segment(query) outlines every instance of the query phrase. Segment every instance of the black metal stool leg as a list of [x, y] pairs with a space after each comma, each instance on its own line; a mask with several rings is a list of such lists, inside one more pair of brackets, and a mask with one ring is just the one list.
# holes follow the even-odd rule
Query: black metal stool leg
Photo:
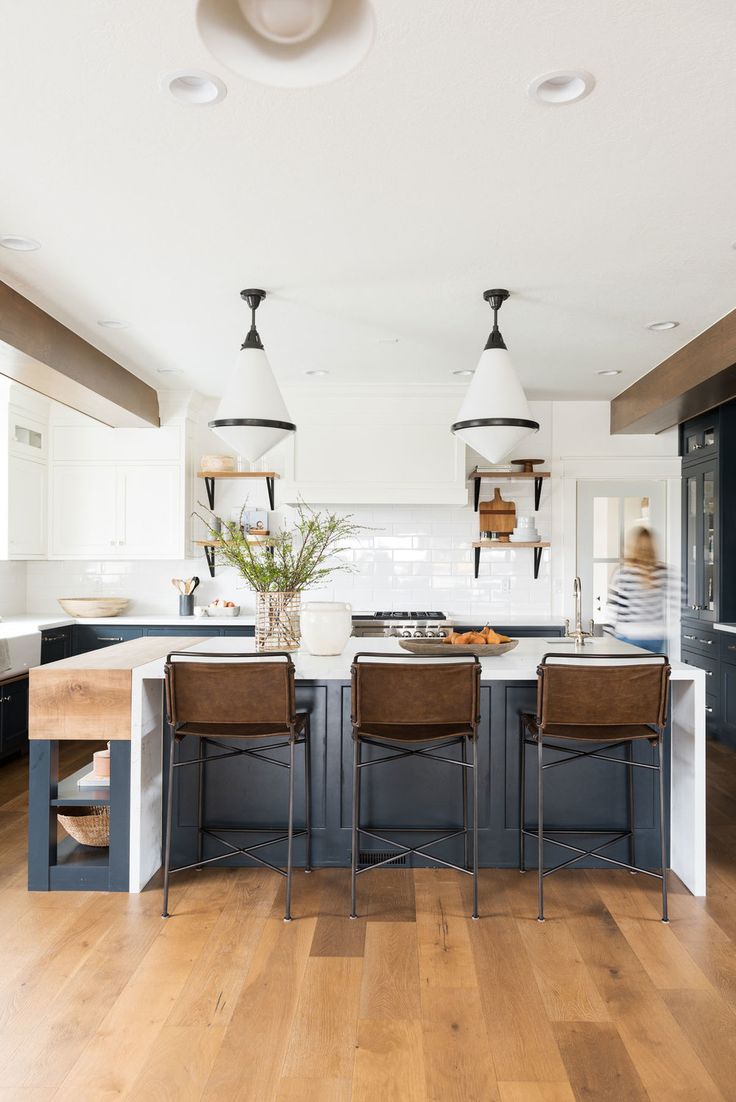
[[176, 739], [172, 730], [170, 746], [167, 809], [165, 835], [164, 872], [163, 901], [162, 918], [169, 918], [168, 905], [170, 870], [170, 857], [173, 815], [173, 804], [174, 774]]
[[523, 717], [520, 717], [520, 749], [519, 772], [519, 872], [526, 872], [525, 854], [526, 850], [524, 828], [525, 830], [525, 781], [526, 759], [526, 738]]
[[[201, 739], [201, 744], [200, 761], [198, 767], [198, 791], [197, 814], [198, 827], [197, 846], [197, 861], [201, 863], [203, 855], [203, 836], [204, 806], [204, 774], [205, 764], [204, 760], [207, 756], [207, 749], [208, 743], [206, 739]], [[201, 871], [201, 864], [198, 864], [197, 871]]]
[[468, 792], [467, 777], [468, 769], [465, 767], [467, 763], [467, 750], [465, 736], [461, 740], [461, 761], [464, 763], [461, 769], [462, 777], [463, 831], [464, 829], [464, 862], [465, 868], [470, 869], [470, 856], [469, 843], [468, 820]]
[[544, 851], [543, 828], [543, 741], [541, 731], [538, 736], [538, 921], [544, 922], [544, 906], [543, 889], [544, 881]]
[[305, 771], [305, 804], [307, 839], [306, 873], [312, 873], [312, 843], [311, 820], [311, 731], [309, 714], [307, 714], [305, 724], [305, 740], [304, 747], [305, 761], [304, 765]]
[[660, 828], [662, 888], [662, 920], [665, 924], [669, 921], [668, 916], [666, 852], [665, 815], [665, 793], [663, 759], [663, 740], [661, 734], [657, 741], [657, 757], [659, 777], [659, 794]]
[[477, 731], [472, 738], [473, 746], [473, 872], [473, 909], [472, 918], [477, 921], [479, 917], [478, 906], [478, 875], [479, 857], [478, 834], [478, 772]]
[[293, 853], [293, 830], [294, 808], [294, 740], [292, 736], [289, 743], [289, 765], [288, 769], [289, 779], [288, 837], [287, 846], [287, 862], [286, 895], [284, 921], [289, 923], [292, 919], [291, 912], [292, 879]]
[[632, 764], [634, 757], [634, 747], [633, 742], [628, 742], [628, 760], [629, 764], [627, 768], [628, 779], [627, 783], [628, 805], [628, 827], [630, 832], [629, 843], [629, 864], [636, 867], [636, 842], [635, 838], [636, 822], [635, 802], [634, 779], [634, 768]]
[[359, 738], [354, 736], [354, 756], [353, 779], [352, 810], [351, 876], [351, 906], [350, 919], [357, 919], [356, 904], [356, 898], [358, 855], [358, 837], [360, 806], [360, 783], [361, 742]]

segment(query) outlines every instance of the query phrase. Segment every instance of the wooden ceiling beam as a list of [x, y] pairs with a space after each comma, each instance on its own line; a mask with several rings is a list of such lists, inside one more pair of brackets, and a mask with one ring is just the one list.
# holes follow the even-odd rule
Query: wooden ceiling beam
[[613, 399], [611, 406], [611, 434], [658, 433], [736, 397], [736, 311], [735, 309]]
[[113, 427], [158, 427], [160, 423], [157, 391], [7, 285], [0, 281], [0, 373], [46, 396]]

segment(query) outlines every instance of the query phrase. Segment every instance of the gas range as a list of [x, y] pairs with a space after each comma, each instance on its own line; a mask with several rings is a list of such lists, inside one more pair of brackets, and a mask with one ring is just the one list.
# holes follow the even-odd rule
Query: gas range
[[434, 610], [392, 610], [372, 613], [364, 613], [353, 616], [353, 635], [357, 637], [442, 638], [447, 635], [453, 626], [453, 622], [443, 612]]

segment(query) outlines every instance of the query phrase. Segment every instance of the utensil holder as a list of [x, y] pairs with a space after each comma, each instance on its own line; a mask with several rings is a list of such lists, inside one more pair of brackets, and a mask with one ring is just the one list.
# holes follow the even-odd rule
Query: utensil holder
[[184, 595], [183, 594], [179, 596], [179, 616], [193, 616], [194, 610], [194, 594]]

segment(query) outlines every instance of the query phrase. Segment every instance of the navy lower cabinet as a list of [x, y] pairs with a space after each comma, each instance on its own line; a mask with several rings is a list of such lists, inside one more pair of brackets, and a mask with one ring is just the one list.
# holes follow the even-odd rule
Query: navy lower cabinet
[[81, 624], [76, 624], [73, 630], [73, 648], [74, 654], [80, 654], [139, 638], [145, 634], [145, 628], [136, 626], [91, 625]]
[[[245, 624], [238, 627], [224, 627], [220, 625], [208, 625], [199, 618], [191, 617], [182, 622], [179, 618], [170, 624], [160, 626], [140, 625], [126, 625], [118, 627], [114, 625], [98, 625], [76, 624], [73, 630], [73, 650], [69, 653], [80, 654], [142, 637], [176, 637], [186, 638], [199, 637], [203, 638], [216, 637], [254, 637], [254, 626]], [[42, 649], [42, 662], [56, 660], [52, 657], [44, 658]], [[67, 654], [59, 654], [58, 657], [67, 657]]]
[[73, 651], [73, 627], [65, 627], [58, 629], [53, 629], [42, 632], [41, 649], [41, 665], [64, 659], [72, 655]]
[[[483, 867], [516, 867], [519, 855], [520, 714], [536, 708], [536, 682], [487, 682], [482, 685], [479, 742], [479, 861]], [[350, 866], [353, 746], [350, 713], [351, 686], [345, 682], [298, 682], [297, 707], [311, 713], [312, 761], [313, 859], [314, 867]], [[411, 828], [428, 827], [440, 833], [462, 826], [461, 769], [441, 762], [416, 757], [383, 764], [363, 774], [361, 825], [412, 846], [429, 839]], [[627, 768], [603, 761], [583, 760], [546, 773], [545, 801], [547, 827], [571, 830], [580, 827], [618, 833], [628, 828]], [[287, 820], [287, 770], [243, 756], [213, 763], [205, 769], [204, 822], [225, 826], [281, 827]], [[173, 863], [186, 864], [196, 859], [197, 767], [177, 770], [174, 808]], [[659, 862], [658, 815], [654, 772], [640, 770], [635, 773], [635, 818], [637, 863], [654, 868]], [[537, 753], [529, 748], [526, 761], [527, 828], [536, 825]], [[304, 791], [303, 752], [300, 746], [295, 753], [296, 830], [303, 826]], [[382, 843], [364, 836], [359, 846], [366, 861], [381, 859], [391, 852]], [[436, 854], [454, 862], [462, 861], [462, 839], [452, 839], [437, 847]], [[180, 759], [196, 760], [199, 750], [197, 739], [184, 739]], [[548, 846], [546, 865], [563, 862], [570, 852]], [[611, 857], [628, 860], [628, 843], [622, 840], [607, 851]], [[281, 866], [285, 860], [285, 843], [278, 843], [267, 857]], [[233, 844], [244, 845], [260, 840], [244, 832], [227, 835]], [[225, 849], [205, 836], [204, 857], [213, 857]], [[638, 761], [653, 762], [649, 743], [634, 748]], [[532, 868], [537, 860], [534, 839], [526, 839], [527, 865]], [[295, 842], [295, 866], [305, 865], [305, 841]], [[428, 862], [414, 854], [396, 863], [419, 868]], [[591, 840], [583, 834], [566, 836], [565, 841], [586, 846]], [[235, 854], [222, 862], [227, 865], [255, 864]], [[165, 730], [164, 761], [168, 760], [169, 733]], [[383, 752], [366, 746], [365, 755], [384, 756]], [[579, 865], [601, 866], [594, 858]], [[458, 756], [459, 746], [442, 752]]]
[[0, 683], [0, 760], [24, 751], [28, 744], [28, 676], [24, 675]]

